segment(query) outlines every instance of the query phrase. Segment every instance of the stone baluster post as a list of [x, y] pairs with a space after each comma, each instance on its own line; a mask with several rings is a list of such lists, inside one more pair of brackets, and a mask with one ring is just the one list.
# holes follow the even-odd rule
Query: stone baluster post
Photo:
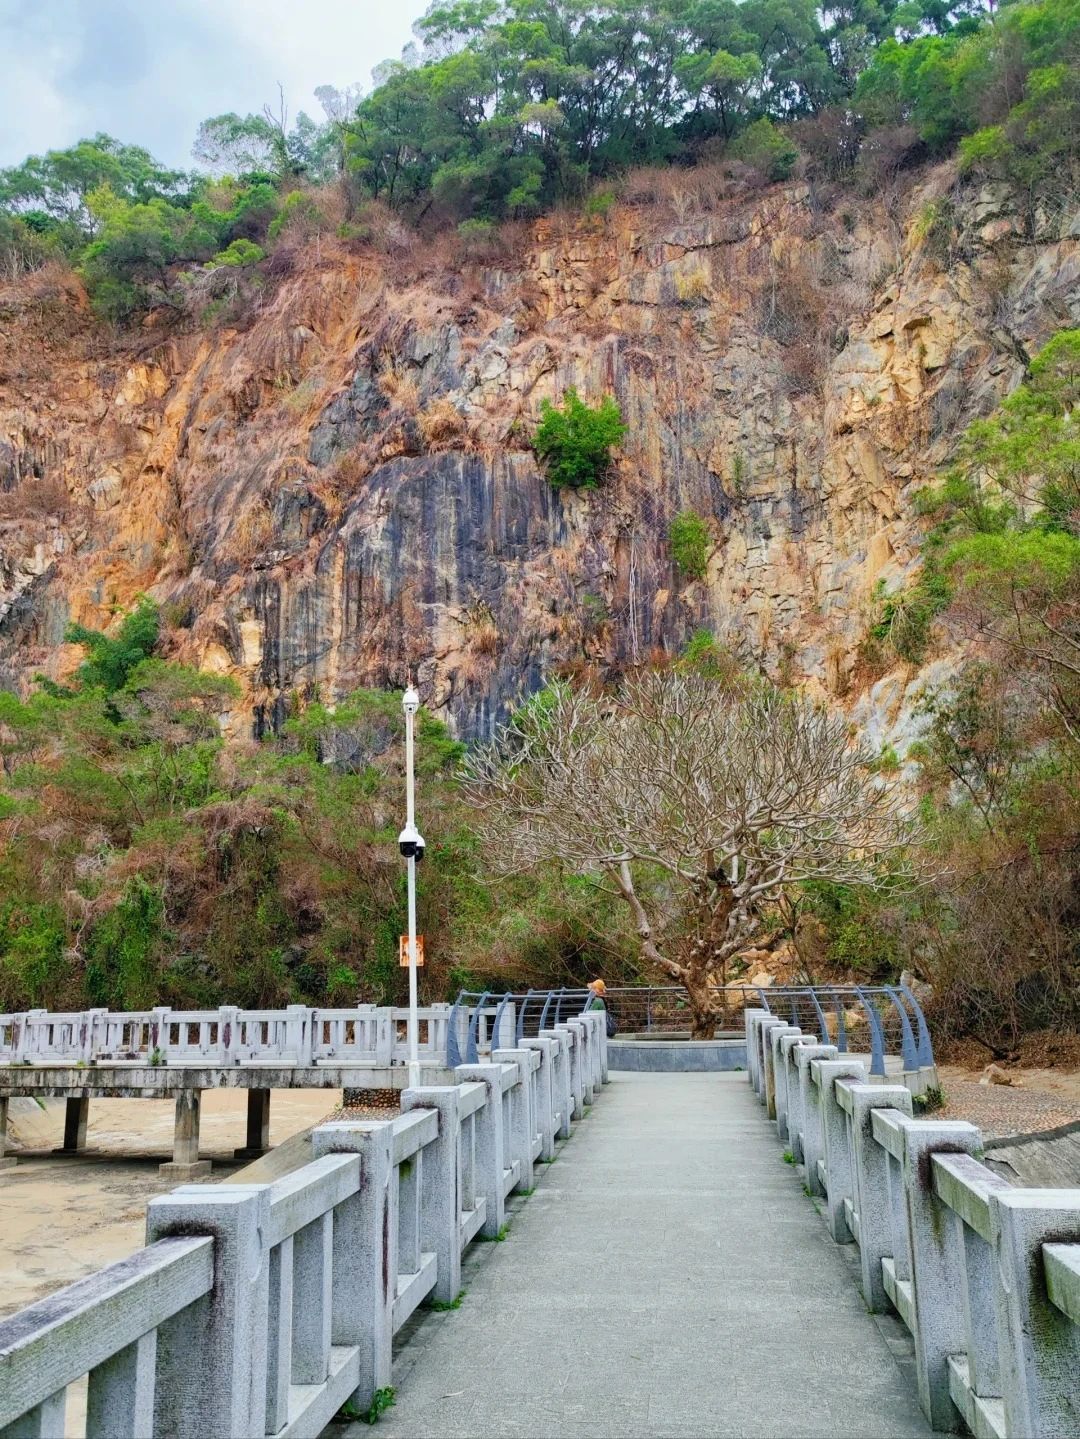
[[818, 1170], [818, 1161], [824, 1159], [824, 1137], [820, 1095], [811, 1070], [811, 1064], [816, 1059], [827, 1060], [835, 1058], [838, 1053], [836, 1046], [829, 1044], [802, 1044], [792, 1051], [796, 1060], [800, 1118], [801, 1147], [807, 1187], [812, 1195], [822, 1195], [824, 1190]]
[[581, 1014], [571, 1018], [570, 1023], [576, 1026], [581, 1042], [582, 1064], [582, 1076], [585, 1093], [585, 1103], [590, 1106], [594, 1101], [595, 1089], [593, 1054], [593, 1028], [589, 1015]]
[[888, 1171], [888, 1154], [875, 1140], [872, 1133], [872, 1111], [877, 1108], [894, 1109], [910, 1117], [912, 1110], [912, 1097], [906, 1087], [869, 1083], [849, 1085], [853, 1106], [851, 1115], [859, 1224], [859, 1247], [863, 1297], [871, 1313], [881, 1313], [888, 1310], [890, 1303], [882, 1280], [881, 1259], [895, 1256], [893, 1249], [893, 1228]]
[[157, 1373], [154, 1409], [154, 1433], [182, 1439], [204, 1439], [209, 1434], [262, 1436], [265, 1432], [269, 1282], [269, 1248], [266, 1242], [270, 1213], [269, 1186], [253, 1186], [220, 1193], [162, 1195], [151, 1200], [147, 1212], [147, 1243], [173, 1235], [210, 1234], [214, 1240], [214, 1291], [159, 1327], [157, 1335]]
[[603, 1040], [605, 1035], [605, 1011], [593, 1010], [587, 1012], [584, 1017], [589, 1027], [589, 1049], [594, 1099], [603, 1084], [602, 1053]]
[[310, 1067], [314, 1062], [314, 1011], [310, 1008], [298, 1005], [290, 1005], [286, 1011], [286, 1050], [288, 1054], [295, 1055], [295, 1062], [298, 1067]]
[[541, 1143], [541, 1157], [546, 1163], [554, 1159], [555, 1151], [556, 1117], [559, 1107], [556, 1093], [555, 1068], [558, 1050], [557, 1041], [542, 1037], [522, 1039], [521, 1047], [540, 1052], [541, 1064], [537, 1076], [537, 1117]]
[[519, 1079], [510, 1092], [511, 1116], [511, 1131], [513, 1150], [511, 1158], [519, 1161], [520, 1168], [516, 1189], [520, 1191], [530, 1191], [534, 1184], [533, 1137], [536, 1132], [532, 1111], [532, 1086], [531, 1079], [536, 1053], [530, 1049], [501, 1049], [494, 1052], [492, 1058], [497, 1063], [515, 1065]]
[[22, 1050], [18, 1057], [22, 1061], [34, 1061], [39, 1055], [43, 1046], [44, 1032], [43, 1021], [48, 1012], [43, 1009], [32, 1009], [25, 1012], [23, 1028], [23, 1041]]
[[[803, 1034], [798, 1040], [787, 1046], [785, 1058], [787, 1074], [787, 1126], [790, 1149], [798, 1163], [804, 1162], [802, 1134], [803, 1124], [802, 1095], [798, 1057], [803, 1047], [817, 1047], [820, 1042], [816, 1034]], [[780, 1050], [786, 1049], [782, 1041]]]
[[474, 1115], [475, 1170], [477, 1194], [485, 1199], [485, 1221], [481, 1232], [488, 1240], [497, 1238], [505, 1222], [504, 1172], [506, 1167], [502, 1118], [502, 1065], [495, 1063], [458, 1066], [454, 1074], [459, 1081], [482, 1082], [488, 1091], [485, 1106]]
[[91, 1372], [88, 1380], [86, 1430], [88, 1436], [141, 1436], [153, 1433], [154, 1409], [153, 1399], [157, 1356], [157, 1332], [151, 1330]]
[[313, 1157], [334, 1153], [355, 1153], [361, 1157], [361, 1181], [357, 1192], [334, 1209], [331, 1335], [333, 1345], [359, 1348], [359, 1381], [351, 1400], [358, 1409], [367, 1410], [376, 1391], [391, 1384], [393, 1308], [397, 1287], [396, 1236], [393, 1232], [391, 1186], [397, 1182], [393, 1161], [393, 1122], [334, 1122], [319, 1126], [312, 1134]]
[[584, 1115], [585, 1096], [582, 1069], [582, 1049], [580, 1036], [576, 1028], [569, 1024], [557, 1026], [567, 1035], [569, 1043], [569, 1064], [572, 1100], [572, 1118], [579, 1121]]
[[240, 1041], [239, 1024], [239, 1010], [237, 1006], [220, 1006], [218, 1017], [218, 1062], [227, 1066], [231, 1066], [238, 1062], [237, 1053]]
[[553, 1101], [558, 1112], [557, 1137], [564, 1139], [569, 1137], [571, 1130], [571, 1119], [573, 1104], [571, 1081], [569, 1039], [565, 1032], [557, 1028], [541, 1030], [540, 1037], [554, 1040], [558, 1047], [556, 1052], [553, 1073]]
[[453, 1302], [461, 1291], [461, 1127], [458, 1089], [454, 1086], [431, 1086], [404, 1090], [401, 1102], [402, 1113], [417, 1109], [436, 1109], [439, 1114], [439, 1137], [423, 1149], [421, 1207], [422, 1248], [437, 1255], [438, 1274], [433, 1297], [447, 1303]]
[[788, 1070], [788, 1049], [804, 1037], [799, 1025], [785, 1025], [783, 1029], [772, 1029], [772, 1066], [777, 1094], [777, 1133], [781, 1144], [791, 1145], [791, 1128], [788, 1112], [791, 1106], [790, 1074]]
[[999, 1355], [1007, 1434], [1043, 1439], [1076, 1433], [1080, 1397], [1080, 1328], [1048, 1297], [1044, 1246], [1080, 1243], [1080, 1196], [1076, 1189], [1013, 1189], [994, 1193], [989, 1201], [997, 1274]]
[[760, 1097], [762, 1092], [758, 1027], [760, 1022], [769, 1012], [759, 1008], [745, 1008], [744, 1013], [744, 1029], [747, 1053], [747, 1073], [748, 1081]]
[[848, 1199], [853, 1209], [857, 1209], [853, 1155], [848, 1137], [848, 1115], [837, 1103], [835, 1083], [842, 1078], [865, 1084], [867, 1080], [865, 1066], [860, 1062], [842, 1058], [817, 1060], [814, 1064], [818, 1074], [818, 1101], [821, 1112], [827, 1184], [826, 1189], [827, 1222], [833, 1239], [840, 1244], [853, 1241], [844, 1210], [844, 1198]]
[[772, 1037], [777, 1029], [787, 1029], [787, 1023], [773, 1014], [767, 1014], [758, 1026], [758, 1044], [762, 1054], [758, 1061], [761, 1066], [761, 1100], [770, 1121], [777, 1119], [777, 1073], [772, 1052]]
[[375, 1061], [377, 1067], [389, 1067], [392, 1063], [394, 1047], [395, 1025], [392, 1008], [380, 1007], [377, 1012], [375, 1023], [376, 1044]]
[[169, 1020], [171, 1012], [170, 1007], [155, 1007], [152, 1012], [149, 1037], [150, 1053], [147, 1057], [149, 1062], [154, 1058], [155, 1050], [161, 1061], [167, 1064], [169, 1060], [169, 1041], [170, 1037]]
[[79, 1057], [83, 1063], [90, 1064], [96, 1057], [103, 1044], [106, 1026], [105, 1021], [109, 1013], [106, 1008], [95, 1008], [84, 1012], [80, 1035]]
[[[962, 1295], [966, 1277], [962, 1247], [957, 1245], [951, 1214], [936, 1192], [933, 1181], [931, 1155], [936, 1152], [979, 1154], [983, 1146], [978, 1128], [962, 1121], [915, 1120], [904, 1116], [904, 1153], [902, 1168], [904, 1217], [907, 1243], [906, 1265], [911, 1275], [916, 1321], [914, 1335], [920, 1404], [935, 1430], [957, 1427], [957, 1414], [949, 1393], [948, 1356], [963, 1352], [966, 1337]], [[894, 1226], [894, 1261], [898, 1246]]]
[[786, 1108], [787, 1100], [786, 1077], [779, 1046], [781, 1038], [789, 1034], [801, 1034], [800, 1027], [783, 1022], [779, 1022], [768, 1027], [766, 1036], [765, 1069], [767, 1113], [775, 1122], [778, 1136], [783, 1144], [787, 1139], [786, 1120]]

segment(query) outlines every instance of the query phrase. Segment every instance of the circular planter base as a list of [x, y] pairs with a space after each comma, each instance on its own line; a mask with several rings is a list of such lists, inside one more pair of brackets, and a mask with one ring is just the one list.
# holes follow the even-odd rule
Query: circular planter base
[[747, 1063], [745, 1039], [718, 1039], [698, 1041], [681, 1038], [647, 1038], [627, 1037], [610, 1039], [607, 1049], [609, 1068], [615, 1071], [675, 1072], [712, 1072], [745, 1070]]

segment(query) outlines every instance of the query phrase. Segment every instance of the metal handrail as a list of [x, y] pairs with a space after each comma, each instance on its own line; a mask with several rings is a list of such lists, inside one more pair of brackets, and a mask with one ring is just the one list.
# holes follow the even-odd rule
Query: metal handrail
[[[491, 1034], [497, 1036], [507, 1005], [515, 1005], [515, 1038], [519, 1041], [523, 1038], [530, 1011], [541, 1010], [537, 1030], [543, 1029], [562, 1022], [564, 1018], [583, 1013], [595, 996], [589, 989], [562, 989], [541, 990], [531, 989], [523, 993], [461, 990], [451, 1006], [448, 1026], [447, 1061], [449, 1065], [479, 1063], [479, 1022], [484, 1010], [493, 1011]], [[465, 1051], [462, 1056], [458, 1037], [460, 1022], [459, 1015], [469, 1014]], [[554, 1004], [554, 1016], [550, 1015]]]
[[[714, 984], [712, 996], [721, 996], [726, 1013], [752, 1002], [773, 1013], [789, 1013], [793, 1024], [819, 1027], [823, 1041], [830, 1037], [830, 1020], [833, 1015], [837, 1052], [850, 1053], [849, 1010], [855, 1008], [866, 1016], [866, 1035], [861, 1043], [869, 1041], [871, 1074], [884, 1077], [887, 1052], [899, 1053], [906, 1071], [933, 1067], [933, 1047], [923, 1008], [907, 984], [782, 984], [750, 987], [745, 984]], [[585, 1010], [595, 997], [589, 989], [562, 988], [497, 994], [489, 990], [461, 990], [450, 1011], [447, 1063], [476, 1063], [479, 1058], [479, 1025], [483, 1011], [492, 1015], [491, 1036], [497, 1036], [508, 1004], [515, 1006], [515, 1037], [518, 1041]], [[689, 994], [681, 984], [644, 984], [640, 986], [609, 986], [604, 997], [617, 1020], [621, 1009], [633, 1007], [634, 999], [644, 999], [644, 1032], [671, 1026], [673, 1002], [679, 1012], [690, 1012]], [[459, 1034], [463, 1013], [469, 1014], [465, 1056], [460, 1053]]]

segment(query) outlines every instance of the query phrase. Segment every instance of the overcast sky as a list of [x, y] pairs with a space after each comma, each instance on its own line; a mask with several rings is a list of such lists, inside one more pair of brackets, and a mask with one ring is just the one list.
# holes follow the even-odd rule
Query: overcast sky
[[187, 167], [197, 126], [203, 118], [229, 111], [249, 113], [276, 99], [278, 82], [284, 86], [291, 115], [301, 110], [322, 118], [313, 90], [317, 85], [361, 83], [369, 89], [372, 66], [399, 54], [429, 0], [0, 0], [0, 55], [4, 60], [0, 91], [0, 166], [18, 162], [28, 154], [65, 146], [100, 130], [146, 147], [165, 163]]

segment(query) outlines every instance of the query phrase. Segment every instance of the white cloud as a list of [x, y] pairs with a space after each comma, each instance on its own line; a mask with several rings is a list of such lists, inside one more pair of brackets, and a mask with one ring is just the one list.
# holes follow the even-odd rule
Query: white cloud
[[230, 110], [246, 113], [276, 101], [278, 83], [284, 86], [290, 113], [321, 114], [313, 93], [319, 84], [370, 83], [371, 68], [399, 51], [411, 39], [411, 26], [428, 5], [424, 0], [199, 0], [0, 0], [0, 54], [5, 55], [5, 73], [0, 95], [0, 165], [16, 163], [29, 154], [64, 146], [99, 130], [145, 146], [166, 163], [188, 166], [194, 134], [201, 119]]

